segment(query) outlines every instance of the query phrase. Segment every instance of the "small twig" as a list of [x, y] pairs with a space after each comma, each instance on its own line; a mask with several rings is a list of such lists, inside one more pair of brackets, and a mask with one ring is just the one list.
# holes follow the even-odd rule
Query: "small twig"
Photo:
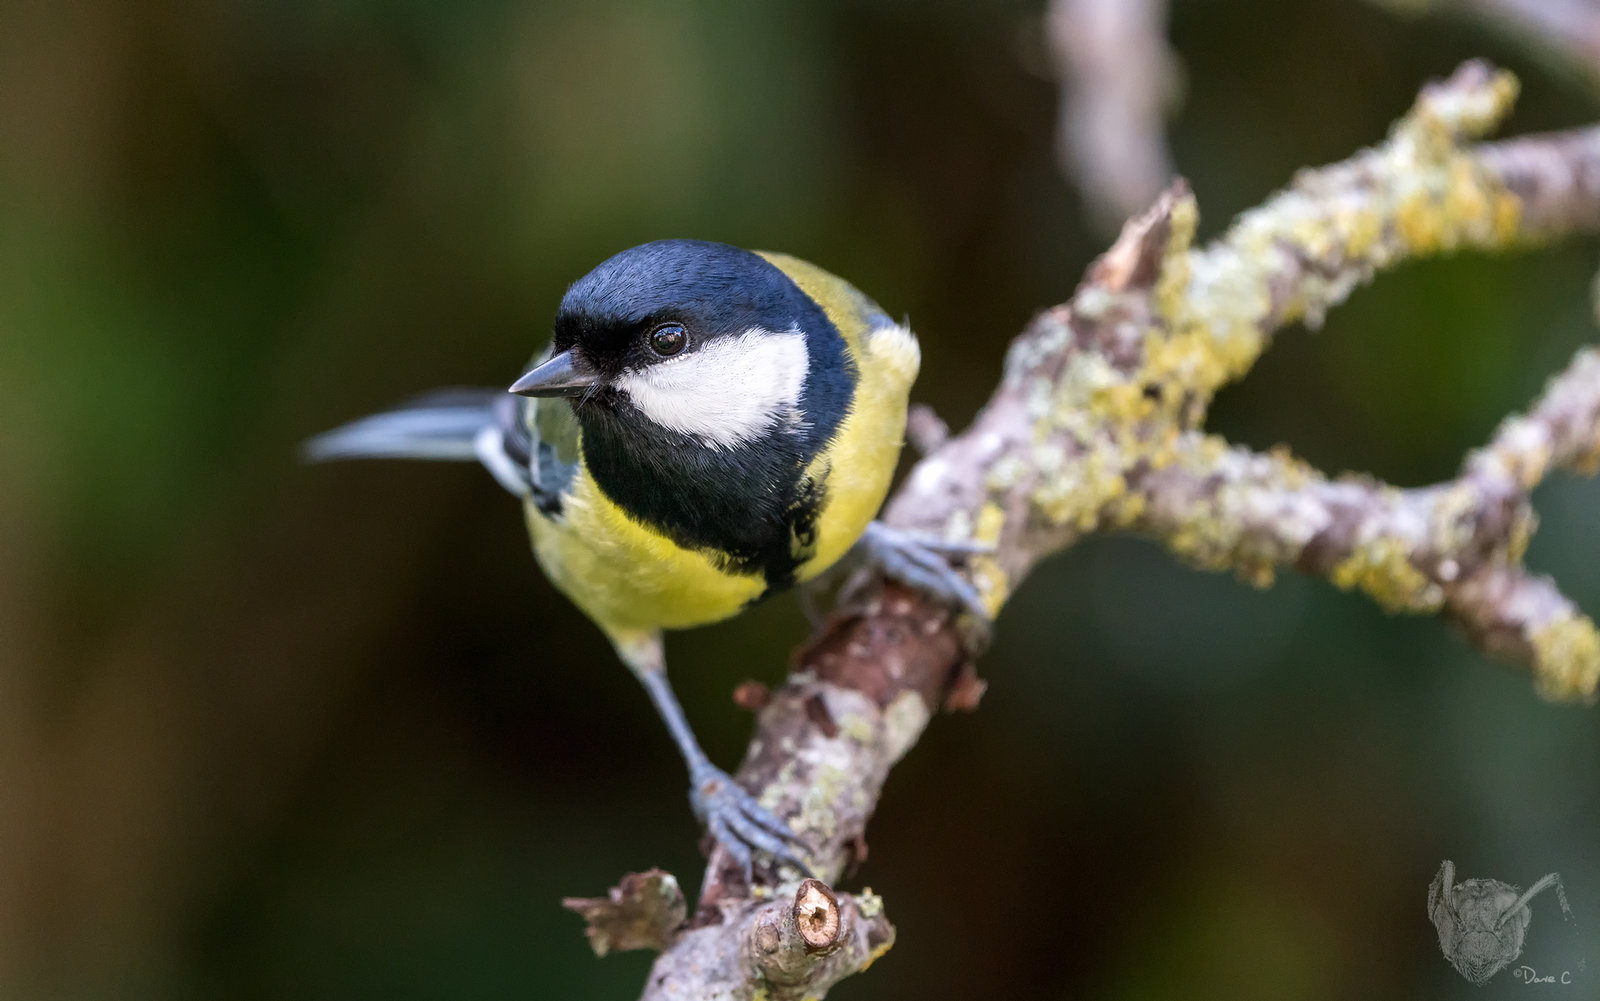
[[612, 888], [604, 898], [568, 898], [562, 901], [564, 907], [577, 913], [584, 918], [591, 947], [597, 956], [606, 956], [609, 952], [642, 949], [665, 949], [685, 922], [687, 914], [686, 902], [675, 877], [659, 869], [626, 875], [619, 886]]
[[728, 910], [720, 924], [693, 928], [680, 935], [671, 949], [678, 962], [672, 970], [653, 972], [643, 996], [646, 1001], [751, 1001], [795, 1001], [822, 997], [835, 982], [868, 966], [892, 946], [895, 931], [885, 917], [880, 899], [866, 891], [859, 895], [838, 894], [816, 879], [803, 880], [791, 895]]
[[1177, 59], [1165, 40], [1166, 0], [1052, 0], [1046, 19], [1046, 33], [1062, 86], [1058, 104], [1057, 157], [1061, 169], [1076, 182], [1093, 223], [1113, 233], [1123, 220], [1147, 207], [1175, 175], [1165, 137], [1165, 121], [1176, 90]]
[[845, 943], [847, 913], [841, 909], [837, 897], [826, 885], [815, 879], [807, 879], [800, 884], [790, 908], [764, 909], [753, 921], [749, 936], [750, 955], [757, 971], [766, 983], [786, 986], [805, 986], [813, 980], [816, 969]]
[[1191, 563], [1210, 569], [1229, 569], [1259, 585], [1270, 583], [1274, 566], [1289, 566], [1365, 592], [1389, 611], [1447, 614], [1484, 651], [1528, 665], [1545, 695], [1568, 699], [1592, 699], [1600, 669], [1600, 633], [1547, 578], [1532, 576], [1521, 567], [1521, 557], [1536, 525], [1528, 495], [1553, 465], [1591, 471], [1600, 451], [1600, 355], [1586, 348], [1552, 384], [1527, 416], [1508, 419], [1490, 445], [1471, 456], [1457, 479], [1426, 488], [1399, 490], [1369, 478], [1348, 476], [1333, 481], [1283, 451], [1258, 454], [1192, 431], [1179, 437], [1167, 466], [1135, 472], [1129, 488], [1147, 500], [1133, 527], [1161, 539]]

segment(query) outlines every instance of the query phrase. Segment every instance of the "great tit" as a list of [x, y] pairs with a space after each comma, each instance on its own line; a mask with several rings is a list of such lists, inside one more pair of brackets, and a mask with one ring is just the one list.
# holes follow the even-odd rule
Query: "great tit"
[[523, 505], [535, 556], [550, 580], [596, 623], [645, 687], [688, 765], [694, 812], [749, 875], [753, 849], [805, 870], [804, 846], [784, 823], [708, 760], [689, 727], [666, 677], [662, 631], [717, 622], [772, 594], [816, 577], [861, 541], [873, 559], [907, 582], [981, 612], [971, 584], [952, 571], [946, 552], [872, 521], [890, 486], [904, 434], [909, 390], [919, 369], [920, 348], [912, 332], [844, 280], [795, 257], [694, 240], [665, 240], [634, 247], [605, 261], [570, 287], [559, 305], [550, 348], [507, 391], [443, 390], [317, 436], [306, 446], [310, 459], [389, 457], [480, 461]]

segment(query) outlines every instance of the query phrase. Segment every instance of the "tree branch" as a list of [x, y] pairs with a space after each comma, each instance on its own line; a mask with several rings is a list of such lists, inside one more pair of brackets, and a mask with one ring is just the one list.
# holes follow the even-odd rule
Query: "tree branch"
[[[1600, 635], [1546, 579], [1528, 576], [1517, 563], [1534, 523], [1527, 492], [1552, 467], [1592, 471], [1600, 452], [1600, 360], [1584, 351], [1524, 417], [1511, 418], [1450, 484], [1402, 491], [1363, 477], [1331, 480], [1283, 452], [1255, 454], [1203, 433], [1202, 420], [1215, 389], [1246, 372], [1276, 330], [1298, 318], [1313, 324], [1360, 283], [1403, 259], [1465, 247], [1494, 249], [1600, 227], [1600, 129], [1471, 146], [1462, 142], [1489, 129], [1507, 111], [1516, 87], [1510, 77], [1473, 62], [1423, 94], [1386, 143], [1334, 166], [1307, 172], [1204, 249], [1190, 249], [1198, 210], [1184, 185], [1175, 185], [1094, 264], [1070, 302], [1041, 314], [1012, 345], [999, 387], [971, 426], [924, 457], [883, 515], [894, 527], [990, 543], [993, 551], [969, 560], [966, 571], [995, 613], [1036, 562], [1092, 531], [1127, 529], [1153, 534], [1193, 562], [1266, 583], [1275, 566], [1291, 566], [1364, 591], [1394, 610], [1444, 612], [1486, 650], [1523, 661], [1549, 696], [1592, 699], [1600, 669]], [[764, 703], [739, 779], [813, 844], [812, 871], [832, 884], [864, 848], [863, 833], [889, 771], [955, 690], [972, 691], [969, 645], [952, 613], [893, 583], [879, 582], [832, 617], [796, 656], [789, 680]], [[728, 999], [815, 997], [886, 950], [893, 936], [876, 897], [825, 894], [857, 938], [822, 962], [801, 961], [790, 926], [806, 888], [764, 872], [751, 888], [723, 852], [713, 851], [697, 914], [656, 959], [646, 998]]]
[[1359, 588], [1391, 612], [1445, 613], [1484, 651], [1528, 665], [1544, 695], [1557, 699], [1591, 699], [1600, 673], [1600, 634], [1548, 578], [1529, 575], [1520, 564], [1537, 522], [1527, 495], [1553, 465], [1591, 473], [1600, 457], [1600, 354], [1585, 348], [1551, 385], [1528, 415], [1507, 420], [1488, 447], [1471, 455], [1457, 479], [1421, 489], [1399, 490], [1366, 477], [1348, 476], [1332, 481], [1282, 450], [1262, 455], [1193, 431], [1181, 435], [1168, 466], [1136, 471], [1129, 489], [1148, 501], [1133, 527], [1166, 542], [1177, 554], [1205, 569], [1231, 569], [1259, 586], [1271, 583], [1274, 566], [1291, 566], [1345, 588]]

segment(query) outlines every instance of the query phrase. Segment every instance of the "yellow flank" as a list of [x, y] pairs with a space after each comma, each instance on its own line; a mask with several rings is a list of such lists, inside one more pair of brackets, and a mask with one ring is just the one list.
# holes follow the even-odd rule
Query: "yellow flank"
[[833, 444], [813, 461], [806, 474], [825, 483], [824, 505], [818, 519], [817, 543], [814, 555], [797, 569], [797, 580], [808, 581], [835, 563], [852, 546], [882, 506], [892, 481], [904, 436], [909, 388], [921, 359], [915, 337], [904, 327], [885, 327], [869, 333], [864, 341], [869, 360], [860, 365], [862, 373], [852, 408], [843, 421]]
[[[734, 615], [766, 591], [765, 578], [721, 569], [714, 554], [687, 549], [631, 518], [599, 489], [581, 459], [559, 520], [547, 517], [531, 502], [524, 507], [535, 556], [550, 579], [616, 643], [625, 645], [654, 630], [686, 628], [715, 622]], [[816, 553], [796, 570], [798, 579], [807, 581], [834, 563], [851, 547], [880, 508], [890, 486], [904, 434], [908, 394], [919, 368], [920, 352], [914, 335], [902, 326], [870, 328], [871, 319], [882, 314], [872, 302], [847, 283], [814, 266], [784, 255], [763, 254], [820, 306], [842, 334], [859, 374], [854, 400], [833, 441], [806, 471], [824, 485], [824, 506], [818, 517]], [[540, 404], [566, 407], [565, 400]]]
[[816, 553], [796, 571], [802, 583], [827, 569], [848, 551], [880, 509], [890, 486], [904, 436], [909, 390], [920, 368], [920, 347], [910, 329], [898, 326], [871, 327], [872, 318], [882, 313], [875, 304], [847, 282], [807, 262], [782, 254], [762, 252], [762, 256], [781, 270], [822, 309], [842, 335], [859, 374], [853, 405], [842, 422], [833, 442], [812, 463], [806, 474], [825, 485], [824, 506], [819, 516]]
[[637, 633], [658, 629], [688, 628], [728, 618], [764, 592], [766, 585], [763, 578], [720, 570], [710, 555], [685, 548], [636, 521], [606, 497], [581, 463], [559, 520], [548, 518], [531, 502], [524, 507], [535, 556], [550, 580], [614, 640], [621, 643]]

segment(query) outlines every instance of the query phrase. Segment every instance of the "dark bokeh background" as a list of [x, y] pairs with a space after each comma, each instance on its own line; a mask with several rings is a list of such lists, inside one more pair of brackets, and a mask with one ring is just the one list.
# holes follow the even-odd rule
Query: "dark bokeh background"
[[[436, 384], [504, 384], [541, 341], [563, 285], [618, 248], [674, 234], [786, 249], [845, 274], [920, 330], [926, 363], [916, 395], [960, 425], [987, 394], [1007, 340], [1037, 308], [1062, 300], [1102, 245], [1050, 160], [1053, 102], [1035, 2], [807, 4], [317, 0], [13, 0], [0, 7], [0, 997], [27, 999], [623, 999], [637, 992], [648, 957], [593, 958], [559, 896], [603, 891], [620, 873], [658, 863], [697, 883], [700, 863], [679, 764], [647, 704], [596, 634], [535, 572], [515, 508], [486, 475], [465, 467], [373, 464], [306, 469], [294, 452], [304, 436]], [[1438, 861], [1521, 884], [1559, 869], [1577, 916], [1563, 925], [1551, 898], [1536, 903], [1527, 963], [1580, 978], [1561, 998], [1600, 996], [1600, 738], [1593, 712], [1542, 705], [1525, 679], [1479, 656], [1436, 621], [1387, 618], [1365, 599], [1291, 576], [1266, 593], [1180, 567], [1150, 544], [1115, 538], [1081, 546], [1031, 579], [1001, 620], [981, 713], [939, 721], [889, 784], [858, 881], [885, 895], [902, 944], [837, 998], [1501, 998], [1530, 989], [1503, 977], [1475, 992], [1442, 961], [1423, 904]], [[1358, 294], [1315, 336], [1295, 329], [1218, 405], [1215, 426], [1259, 447], [1283, 441], [1326, 469], [1366, 469], [1406, 485], [1443, 476], [1594, 332], [1586, 297], [1596, 246], [1578, 240], [1551, 251], [1411, 264]], [[1401, 20], [1353, 0], [1178, 2], [1171, 35], [1186, 67], [1186, 99], [1171, 136], [1211, 233], [1305, 166], [1378, 140], [1424, 79], [1480, 54], [1519, 70], [1526, 91], [1513, 130], [1580, 124], [1600, 115], [1594, 95], [1495, 34], [1447, 19]], [[670, 653], [684, 702], [714, 758], [735, 762], [750, 725], [728, 694], [746, 676], [775, 680], [805, 628], [792, 600], [777, 600], [729, 624], [673, 638]], [[1600, 487], [1561, 480], [1538, 492], [1544, 523], [1530, 559], [1600, 613]]]

